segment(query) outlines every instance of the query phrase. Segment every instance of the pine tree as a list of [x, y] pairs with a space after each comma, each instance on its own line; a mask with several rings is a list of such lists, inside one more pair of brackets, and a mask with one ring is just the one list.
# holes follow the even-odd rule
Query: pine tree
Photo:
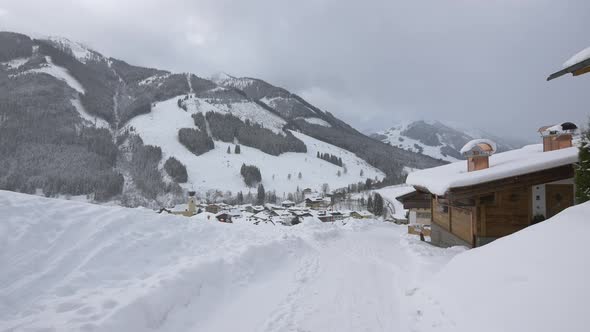
[[243, 194], [242, 191], [239, 191], [237, 194], [237, 198], [238, 204], [243, 204], [244, 200]]
[[360, 176], [363, 177], [364, 176], [364, 172], [362, 168], [360, 171]]
[[258, 185], [257, 194], [257, 204], [260, 205], [264, 204], [266, 195], [265, 192], [264, 186], [261, 184]]
[[229, 145], [227, 149], [227, 154], [231, 154], [231, 149]]
[[589, 128], [583, 132], [582, 137], [581, 143], [579, 149], [579, 161], [575, 168], [576, 203], [578, 204], [583, 203], [590, 200], [590, 122], [589, 124]]
[[288, 176], [288, 180], [291, 180], [291, 175], [289, 172]]
[[373, 202], [373, 213], [377, 216], [382, 216], [383, 214], [384, 206], [384, 202], [382, 196], [378, 193], [376, 193]]
[[372, 180], [368, 178], [367, 177], [365, 184], [365, 188], [366, 190], [370, 190], [372, 187]]
[[367, 201], [367, 209], [369, 212], [373, 212], [373, 208], [374, 206], [372, 196], [369, 196], [368, 200]]
[[300, 171], [298, 174], [298, 179], [302, 179], [302, 174]]
[[235, 154], [240, 154], [241, 152], [241, 150], [240, 145], [236, 145], [234, 151]]

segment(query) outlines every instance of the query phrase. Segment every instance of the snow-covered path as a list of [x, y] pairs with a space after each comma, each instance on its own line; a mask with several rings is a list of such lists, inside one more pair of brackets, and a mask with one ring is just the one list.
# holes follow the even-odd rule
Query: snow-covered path
[[42, 198], [0, 191], [0, 270], [0, 331], [25, 330], [40, 331], [297, 331], [409, 331], [415, 318], [411, 298], [412, 290], [461, 250], [432, 248], [406, 235], [404, 227], [373, 221], [358, 221], [341, 224], [324, 224], [311, 220], [294, 227], [280, 227], [239, 223], [229, 225], [189, 218], [157, 215], [148, 210], [105, 207], [82, 203]]

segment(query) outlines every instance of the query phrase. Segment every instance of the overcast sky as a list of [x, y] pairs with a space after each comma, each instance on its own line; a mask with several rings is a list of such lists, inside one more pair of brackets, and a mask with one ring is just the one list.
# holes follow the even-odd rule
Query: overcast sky
[[573, 54], [590, 45], [590, 0], [374, 0], [356, 1], [334, 0], [166, 0], [65, 0], [19, 1], [1, 0], [0, 5], [0, 29], [39, 35], [59, 35], [83, 42], [104, 54], [125, 60], [130, 63], [207, 76], [222, 71], [232, 75], [257, 77], [301, 95], [312, 103], [338, 116], [360, 130], [384, 129], [404, 120], [424, 119], [449, 121], [465, 127], [481, 128], [502, 135], [535, 138], [535, 131], [539, 126], [567, 120], [585, 124], [590, 114], [590, 75], [574, 78], [569, 76], [547, 83], [545, 78]]

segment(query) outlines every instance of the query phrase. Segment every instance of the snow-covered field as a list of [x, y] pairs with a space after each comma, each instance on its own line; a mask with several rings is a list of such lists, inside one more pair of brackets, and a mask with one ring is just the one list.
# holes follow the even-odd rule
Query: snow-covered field
[[[267, 190], [275, 190], [279, 196], [301, 190], [308, 187], [319, 191], [323, 183], [328, 183], [332, 189], [344, 187], [352, 183], [363, 182], [368, 178], [383, 178], [385, 174], [350, 152], [297, 132], [292, 133], [307, 145], [307, 153], [285, 153], [278, 156], [269, 155], [253, 148], [241, 146], [241, 154], [233, 154], [235, 145], [215, 140], [215, 149], [200, 156], [194, 155], [178, 141], [178, 129], [183, 128], [194, 128], [194, 123], [190, 111], [197, 112], [206, 110], [214, 106], [202, 102], [195, 104], [195, 108], [189, 107], [188, 113], [177, 106], [177, 97], [172, 99], [156, 104], [151, 113], [138, 116], [131, 120], [129, 125], [134, 127], [145, 143], [160, 146], [164, 156], [163, 161], [172, 155], [186, 165], [190, 181], [184, 185], [187, 189], [203, 192], [212, 189], [231, 190], [234, 194], [238, 191], [248, 192], [239, 171], [243, 163], [258, 166], [261, 171], [263, 184]], [[320, 159], [316, 155], [318, 151], [324, 153], [328, 152], [341, 158], [349, 171], [345, 174], [342, 168]], [[276, 116], [263, 110], [269, 116], [268, 123], [262, 122], [267, 129], [272, 127]], [[231, 146], [232, 154], [227, 154], [227, 146]], [[364, 176], [359, 176], [362, 169]], [[301, 172], [302, 178], [298, 177]]]
[[432, 247], [406, 234], [406, 227], [375, 221], [351, 221], [347, 223], [323, 224], [310, 219], [295, 227], [209, 222], [202, 219], [160, 215], [148, 210], [107, 207], [0, 191], [0, 331], [474, 331], [586, 331], [590, 323], [586, 301], [590, 294], [589, 252], [582, 238], [590, 229], [587, 219], [590, 203], [569, 209], [553, 219], [481, 248], [466, 252], [462, 248], [441, 249]]

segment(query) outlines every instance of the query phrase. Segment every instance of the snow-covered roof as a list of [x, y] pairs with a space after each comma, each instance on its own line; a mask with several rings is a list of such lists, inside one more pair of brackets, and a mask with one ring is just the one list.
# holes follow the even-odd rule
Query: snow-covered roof
[[539, 130], [542, 136], [558, 135], [562, 134], [573, 133], [579, 128], [573, 123], [569, 122], [564, 122], [564, 123], [548, 126], [541, 127]]
[[552, 168], [574, 163], [578, 160], [578, 148], [572, 147], [553, 151], [543, 152], [543, 144], [523, 146], [523, 148], [497, 154], [490, 157], [489, 162], [490, 168], [469, 172], [468, 173], [466, 161], [457, 162], [437, 167], [414, 172], [409, 174], [406, 181], [407, 184], [424, 188], [436, 195], [444, 195], [451, 188], [467, 186], [478, 184]]
[[577, 64], [583, 61], [590, 59], [590, 47], [587, 48], [579, 52], [566, 61], [563, 65], [563, 68], [567, 68]]

